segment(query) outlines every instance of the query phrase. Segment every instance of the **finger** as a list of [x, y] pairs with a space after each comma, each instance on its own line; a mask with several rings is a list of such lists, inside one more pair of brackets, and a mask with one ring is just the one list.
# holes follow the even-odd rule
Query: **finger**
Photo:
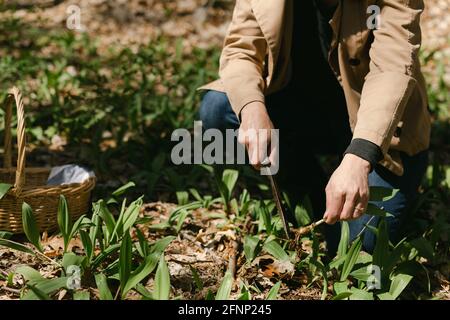
[[326, 192], [326, 210], [324, 215], [324, 219], [327, 224], [332, 224], [336, 223], [339, 218], [342, 207], [343, 207], [345, 198], [343, 193], [336, 191], [331, 188], [327, 187]]
[[346, 221], [352, 219], [355, 208], [355, 206], [357, 202], [357, 195], [355, 194], [350, 194], [346, 196], [346, 198], [345, 203], [342, 209], [340, 216], [340, 220]]
[[366, 212], [368, 204], [368, 194], [366, 193], [362, 193], [359, 195], [359, 199], [355, 206], [353, 214], [353, 219], [357, 219], [359, 218]]
[[256, 143], [254, 141], [250, 141], [248, 145], [248, 152], [250, 164], [256, 169], [259, 170], [260, 168], [261, 162], [259, 159], [258, 149], [257, 145], [255, 148]]

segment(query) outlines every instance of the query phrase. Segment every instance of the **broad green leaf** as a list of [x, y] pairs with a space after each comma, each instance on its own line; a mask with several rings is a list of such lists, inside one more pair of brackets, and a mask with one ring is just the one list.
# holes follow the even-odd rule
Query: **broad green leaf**
[[140, 264], [140, 265], [136, 270], [132, 272], [124, 288], [122, 294], [123, 299], [127, 292], [133, 288], [152, 272], [155, 268], [159, 260], [162, 253], [156, 252], [147, 256], [144, 262]]
[[35, 254], [32, 249], [31, 249], [24, 245], [20, 243], [15, 242], [7, 239], [4, 239], [0, 238], [0, 246], [8, 247], [8, 248], [26, 253], [33, 255], [35, 255]]
[[333, 288], [336, 295], [340, 295], [341, 293], [348, 292], [348, 283], [347, 281], [344, 281], [340, 282], [336, 282], [333, 284]]
[[86, 258], [83, 256], [79, 256], [71, 252], [70, 252], [63, 254], [63, 258], [61, 264], [67, 272], [68, 267], [73, 266], [81, 266], [83, 261]]
[[340, 278], [340, 282], [346, 280], [353, 268], [357, 260], [362, 247], [362, 243], [361, 238], [357, 238], [353, 243], [348, 252], [343, 266]]
[[387, 201], [393, 198], [397, 194], [399, 190], [398, 189], [394, 189], [378, 186], [372, 186], [369, 191], [370, 195], [370, 201], [383, 202]]
[[0, 183], [0, 200], [4, 197], [13, 186], [12, 184], [2, 183]]
[[139, 283], [139, 284], [136, 285], [136, 288], [135, 288], [138, 293], [141, 294], [142, 298], [142, 300], [156, 300], [153, 297], [152, 293], [147, 290], [143, 285]]
[[257, 236], [253, 236], [247, 235], [244, 240], [244, 252], [247, 262], [252, 262], [255, 257], [256, 253], [256, 250], [260, 241], [259, 237]]
[[100, 273], [99, 274], [95, 274], [95, 280], [97, 287], [99, 291], [99, 299], [102, 300], [113, 300], [113, 297], [107, 283], [107, 278], [104, 274]]
[[[29, 285], [36, 289], [35, 290], [31, 289], [22, 297], [22, 300], [39, 300], [43, 299], [42, 295], [44, 294], [47, 296], [52, 294], [61, 289], [66, 287], [67, 282], [68, 278], [64, 277], [59, 278], [51, 279], [45, 279], [41, 281], [34, 283], [30, 283]], [[47, 297], [44, 298], [47, 299]]]
[[175, 228], [175, 230], [178, 234], [179, 233], [185, 221], [189, 214], [190, 213], [186, 210], [182, 210], [178, 218], [177, 224]]
[[330, 270], [333, 269], [338, 269], [344, 262], [346, 258], [345, 254], [344, 256], [338, 256], [335, 258], [330, 262], [328, 267]]
[[177, 191], [176, 194], [178, 205], [183, 206], [181, 205], [186, 205], [189, 201], [189, 193], [186, 191]]
[[374, 300], [373, 293], [359, 289], [355, 287], [353, 287], [349, 290], [353, 293], [352, 294], [349, 298], [351, 300]]
[[411, 241], [410, 242], [411, 246], [415, 248], [418, 252], [420, 256], [425, 258], [430, 261], [432, 261], [435, 255], [433, 247], [430, 242], [426, 239], [422, 237], [423, 238], [418, 238]]
[[362, 281], [367, 281], [371, 275], [369, 272], [368, 266], [364, 266], [351, 272], [350, 275], [351, 276], [356, 279]]
[[216, 295], [215, 300], [228, 300], [230, 296], [234, 279], [232, 273], [229, 271], [227, 271], [218, 290]]
[[279, 260], [285, 261], [289, 260], [289, 257], [285, 250], [274, 240], [273, 240], [266, 242], [263, 247], [265, 251], [272, 255], [274, 257]]
[[154, 290], [153, 295], [156, 300], [168, 300], [170, 293], [170, 276], [168, 268], [165, 259], [164, 255], [161, 255], [155, 277]]
[[378, 226], [378, 233], [374, 250], [373, 255], [373, 264], [378, 266], [382, 271], [386, 265], [387, 261], [389, 257], [389, 239], [387, 227], [385, 220], [382, 218]]
[[129, 232], [126, 232], [124, 236], [120, 247], [119, 260], [119, 271], [121, 291], [123, 292], [127, 282], [131, 273], [132, 253], [132, 247], [131, 238]]
[[266, 300], [276, 300], [278, 295], [278, 291], [279, 291], [281, 285], [281, 281], [279, 281], [271, 288], [267, 296]]
[[112, 196], [117, 197], [121, 195], [127, 191], [129, 189], [136, 186], [134, 182], [129, 182], [124, 185], [120, 187], [114, 191], [112, 192]]
[[34, 283], [45, 280], [45, 278], [36, 270], [28, 266], [21, 266], [17, 268], [15, 272], [18, 274], [22, 275], [25, 279], [27, 281]]
[[59, 198], [57, 216], [57, 220], [60, 231], [63, 237], [64, 243], [64, 252], [66, 252], [70, 239], [70, 234], [72, 229], [72, 225], [70, 216], [69, 214], [67, 202], [65, 197], [61, 194]]
[[306, 208], [302, 206], [298, 205], [295, 208], [295, 218], [298, 224], [302, 226], [305, 226], [310, 224], [311, 223], [311, 219]]
[[134, 224], [137, 219], [138, 215], [139, 215], [140, 209], [143, 203], [142, 197], [132, 203], [131, 204], [126, 210], [123, 217], [123, 232], [125, 232], [129, 230]]
[[397, 298], [403, 291], [407, 286], [412, 279], [413, 278], [411, 275], [405, 274], [397, 274], [390, 280], [392, 280], [389, 292], [393, 299], [397, 299]]
[[24, 232], [30, 242], [41, 252], [43, 251], [40, 241], [40, 236], [39, 229], [37, 225], [36, 221], [31, 208], [26, 202], [23, 202], [22, 207], [22, 220]]
[[158, 240], [150, 246], [150, 253], [163, 253], [166, 248], [176, 237], [174, 236], [168, 236], [159, 240]]
[[367, 208], [366, 210], [366, 214], [373, 216], [384, 217], [393, 217], [393, 215], [375, 205], [371, 203], [369, 203]]
[[94, 253], [94, 249], [93, 244], [89, 235], [85, 230], [80, 230], [79, 232], [80, 236], [83, 246], [85, 253], [89, 261], [92, 259]]
[[76, 291], [75, 293], [74, 291], [73, 298], [75, 300], [90, 300], [90, 293], [87, 291]]
[[98, 255], [96, 256], [94, 260], [91, 264], [91, 268], [94, 269], [99, 266], [99, 264], [105, 260], [108, 257], [120, 248], [120, 244], [115, 244], [108, 247]]
[[385, 292], [385, 293], [378, 294], [377, 297], [381, 300], [395, 300], [395, 299], [389, 292]]
[[345, 300], [350, 297], [353, 293], [349, 291], [344, 291], [346, 292], [342, 292], [338, 294], [331, 298], [333, 299], [330, 300]]
[[349, 230], [349, 226], [348, 222], [344, 221], [341, 224], [341, 236], [340, 241], [338, 247], [337, 256], [339, 257], [343, 257], [346, 255], [349, 243], [349, 234], [350, 234]]
[[0, 239], [10, 239], [13, 235], [13, 233], [4, 231], [0, 231]]
[[236, 170], [231, 169], [227, 169], [223, 171], [222, 180], [227, 188], [228, 194], [230, 196], [231, 196], [239, 175], [239, 172]]

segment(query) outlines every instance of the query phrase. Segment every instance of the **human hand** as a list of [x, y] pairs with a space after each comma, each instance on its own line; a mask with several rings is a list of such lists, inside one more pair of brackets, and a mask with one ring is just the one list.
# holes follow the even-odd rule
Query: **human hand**
[[250, 164], [259, 170], [261, 167], [261, 162], [268, 157], [271, 163], [276, 163], [275, 153], [277, 147], [271, 144], [271, 131], [274, 127], [267, 112], [265, 105], [261, 102], [252, 102], [244, 107], [241, 112], [241, 124], [239, 130], [238, 141], [246, 147], [248, 152]]
[[325, 222], [329, 224], [333, 224], [340, 220], [352, 220], [361, 217], [367, 208], [369, 196], [368, 176], [370, 171], [370, 163], [367, 161], [353, 154], [346, 154], [340, 165], [332, 175], [326, 187], [326, 211], [324, 215]]

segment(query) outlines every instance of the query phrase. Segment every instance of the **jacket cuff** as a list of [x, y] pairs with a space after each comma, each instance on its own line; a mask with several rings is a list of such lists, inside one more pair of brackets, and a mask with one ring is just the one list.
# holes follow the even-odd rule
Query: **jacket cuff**
[[344, 153], [344, 155], [349, 153], [357, 156], [369, 162], [371, 166], [371, 170], [373, 170], [379, 161], [383, 160], [383, 155], [380, 147], [368, 140], [357, 138], [352, 140], [350, 144]]

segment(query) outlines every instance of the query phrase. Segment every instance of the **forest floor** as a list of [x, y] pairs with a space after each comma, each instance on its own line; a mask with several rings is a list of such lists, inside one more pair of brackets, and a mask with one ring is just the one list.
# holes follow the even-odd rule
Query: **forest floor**
[[[6, 1], [6, 5], [19, 2], [19, 9], [0, 12], [0, 19], [7, 16], [18, 18], [27, 23], [43, 29], [66, 28], [68, 5], [73, 4], [80, 8], [82, 31], [96, 40], [99, 55], [106, 54], [111, 47], [129, 48], [133, 52], [137, 52], [139, 47], [163, 36], [182, 39], [184, 54], [192, 54], [194, 48], [220, 47], [230, 19], [233, 1], [188, 0], [110, 1], [103, 0], [33, 1]], [[216, 292], [225, 273], [232, 263], [236, 276], [256, 286], [259, 291], [253, 298], [263, 299], [278, 280], [284, 279], [279, 292], [282, 299], [320, 299], [322, 294], [322, 281], [310, 281], [305, 274], [288, 265], [281, 265], [269, 255], [260, 255], [250, 264], [245, 263], [242, 235], [236, 232], [237, 228], [246, 229], [253, 223], [246, 221], [238, 225], [230, 225], [230, 219], [224, 219], [225, 211], [218, 205], [213, 210], [197, 209], [186, 219], [182, 228], [165, 252], [170, 274], [174, 297], [189, 299], [204, 299], [209, 291]], [[430, 82], [436, 83], [442, 79], [450, 86], [450, 3], [446, 0], [427, 0], [422, 23], [423, 29], [424, 49], [430, 52], [436, 51], [439, 64], [429, 63], [423, 68]], [[38, 269], [43, 276], [50, 278], [57, 276], [59, 272], [52, 262], [38, 256], [32, 256], [5, 248], [0, 248], [0, 272], [5, 278], [16, 266], [25, 264]], [[152, 228], [168, 218], [176, 205], [164, 202], [154, 202], [143, 205], [140, 217], [151, 217], [151, 224], [138, 226], [151, 242], [167, 235], [166, 231]], [[438, 268], [431, 268], [431, 296], [450, 300], [450, 264], [444, 261]], [[42, 241], [44, 248], [44, 255], [51, 259], [62, 256], [63, 241], [60, 235], [44, 234]], [[0, 279], [0, 299], [18, 299], [22, 279], [18, 276], [13, 279], [13, 288], [8, 287], [7, 280]], [[299, 256], [311, 254], [311, 243], [305, 240], [299, 249]], [[68, 249], [74, 252], [83, 250], [80, 239], [76, 238], [71, 243]], [[196, 270], [203, 286], [200, 291], [192, 280], [192, 267]], [[150, 291], [154, 289], [154, 278], [149, 278], [145, 286]], [[97, 288], [87, 286], [92, 297], [98, 297]], [[62, 289], [56, 298], [64, 299], [67, 292]], [[132, 291], [127, 298], [136, 299], [141, 297]], [[437, 72], [443, 67], [443, 77], [439, 79]], [[41, 4], [30, 10], [30, 2]], [[236, 286], [231, 297], [238, 298]], [[332, 282], [328, 290], [332, 292]]]

